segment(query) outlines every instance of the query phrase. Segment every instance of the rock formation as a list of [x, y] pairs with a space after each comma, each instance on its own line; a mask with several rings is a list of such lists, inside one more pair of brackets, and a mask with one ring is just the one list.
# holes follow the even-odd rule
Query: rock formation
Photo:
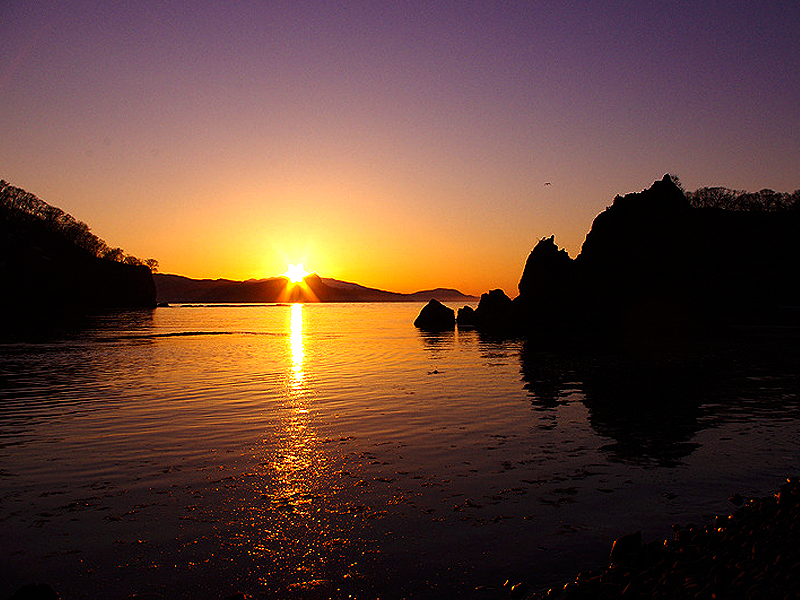
[[473, 316], [474, 324], [478, 329], [489, 330], [504, 331], [514, 326], [515, 322], [515, 317], [512, 300], [500, 289], [495, 289], [481, 295], [478, 306], [475, 310]]
[[549, 334], [585, 336], [594, 334], [624, 340], [659, 340], [737, 325], [757, 325], [789, 321], [799, 326], [797, 311], [787, 307], [800, 306], [800, 211], [796, 205], [772, 211], [725, 210], [721, 208], [695, 208], [668, 174], [644, 191], [615, 197], [613, 204], [595, 218], [579, 255], [574, 259], [556, 245], [554, 236], [540, 240], [528, 257], [519, 285], [519, 295], [511, 302], [500, 289], [483, 295], [476, 311], [459, 311], [458, 325], [530, 335]]

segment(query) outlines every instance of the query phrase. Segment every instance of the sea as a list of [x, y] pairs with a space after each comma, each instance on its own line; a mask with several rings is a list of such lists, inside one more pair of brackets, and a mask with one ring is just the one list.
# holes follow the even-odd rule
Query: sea
[[226, 598], [238, 593], [257, 598], [504, 598], [518, 582], [531, 591], [561, 586], [582, 571], [607, 566], [613, 539], [637, 531], [656, 544], [673, 535], [672, 525], [704, 524], [734, 510], [730, 496], [767, 496], [800, 470], [800, 354], [796, 340], [771, 336], [683, 349], [619, 351], [487, 336], [470, 329], [426, 334], [412, 325], [423, 304], [180, 305], [97, 316], [72, 326], [0, 337], [0, 598], [6, 598], [25, 583], [46, 582], [65, 598]]

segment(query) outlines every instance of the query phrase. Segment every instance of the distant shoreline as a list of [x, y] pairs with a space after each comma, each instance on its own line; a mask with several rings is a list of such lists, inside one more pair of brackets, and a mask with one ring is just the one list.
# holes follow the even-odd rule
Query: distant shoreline
[[382, 302], [401, 303], [418, 303], [436, 299], [443, 302], [477, 302], [478, 298], [450, 288], [439, 288], [424, 290], [408, 294], [387, 291], [311, 274], [300, 283], [293, 283], [284, 277], [275, 277], [257, 280], [239, 281], [223, 279], [194, 279], [178, 275], [154, 273], [157, 303], [174, 304], [212, 304], [216, 305], [271, 304], [282, 304], [299, 302], [312, 303]]

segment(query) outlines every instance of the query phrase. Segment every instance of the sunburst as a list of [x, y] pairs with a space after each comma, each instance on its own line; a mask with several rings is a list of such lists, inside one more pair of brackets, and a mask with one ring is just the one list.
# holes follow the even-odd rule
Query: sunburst
[[305, 277], [310, 274], [304, 269], [303, 263], [296, 264], [289, 264], [287, 270], [283, 275], [288, 278], [290, 282], [295, 283], [299, 283], [303, 281]]

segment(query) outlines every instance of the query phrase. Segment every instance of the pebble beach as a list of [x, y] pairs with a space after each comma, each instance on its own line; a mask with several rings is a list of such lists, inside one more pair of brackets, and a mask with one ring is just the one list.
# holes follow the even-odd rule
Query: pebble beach
[[507, 584], [511, 597], [572, 599], [639, 598], [667, 599], [680, 598], [715, 599], [740, 598], [756, 599], [800, 598], [800, 479], [789, 479], [774, 496], [747, 499], [734, 495], [730, 501], [739, 507], [730, 515], [718, 516], [710, 523], [703, 525], [674, 526], [674, 539], [641, 543], [641, 534], [633, 533], [615, 541], [612, 547], [609, 566], [604, 570], [580, 572], [575, 579], [561, 588], [528, 593], [523, 583]]

